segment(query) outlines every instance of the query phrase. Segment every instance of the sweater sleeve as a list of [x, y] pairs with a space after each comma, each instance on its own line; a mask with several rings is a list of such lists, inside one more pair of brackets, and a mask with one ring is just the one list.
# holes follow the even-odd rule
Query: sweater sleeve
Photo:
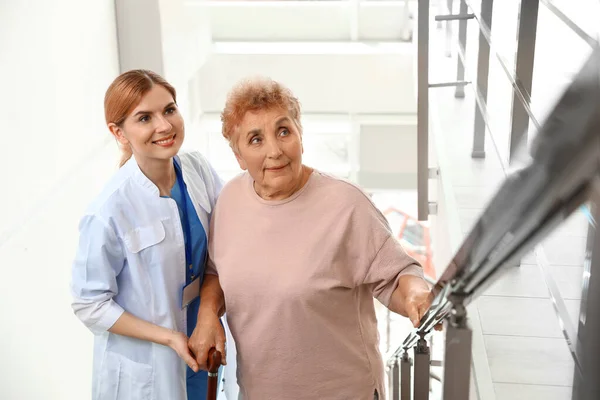
[[398, 279], [403, 275], [408, 274], [423, 277], [423, 269], [417, 261], [406, 253], [401, 244], [395, 237], [385, 217], [367, 196], [362, 192], [354, 197], [351, 217], [349, 221], [348, 248], [349, 253], [357, 255], [348, 259], [355, 261], [352, 267], [356, 285], [366, 285], [381, 303], [388, 307], [392, 292], [398, 287]]
[[419, 263], [405, 252], [401, 245], [394, 237], [390, 235], [375, 256], [372, 263], [367, 269], [363, 284], [369, 285], [372, 288], [373, 296], [386, 306], [388, 306], [392, 294], [398, 285], [398, 279], [403, 275], [413, 275], [423, 278], [423, 270]]

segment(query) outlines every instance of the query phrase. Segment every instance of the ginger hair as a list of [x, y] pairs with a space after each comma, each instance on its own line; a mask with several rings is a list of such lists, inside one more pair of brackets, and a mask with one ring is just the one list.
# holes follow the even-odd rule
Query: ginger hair
[[298, 100], [289, 89], [280, 83], [269, 78], [257, 77], [243, 80], [233, 87], [227, 97], [225, 108], [221, 114], [222, 128], [222, 135], [228, 140], [230, 145], [235, 152], [237, 140], [236, 130], [248, 111], [254, 112], [261, 110], [281, 109], [286, 110], [300, 131], [302, 133], [302, 127], [300, 122], [301, 110], [300, 104]]

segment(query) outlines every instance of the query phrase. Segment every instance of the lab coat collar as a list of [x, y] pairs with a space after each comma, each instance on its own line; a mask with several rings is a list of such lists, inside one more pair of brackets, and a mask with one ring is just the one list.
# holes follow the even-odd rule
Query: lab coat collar
[[[123, 166], [128, 175], [132, 177], [133, 180], [143, 188], [147, 190], [152, 194], [156, 196], [160, 196], [160, 192], [158, 188], [141, 170], [133, 155]], [[176, 155], [177, 160], [179, 160], [178, 156]]]

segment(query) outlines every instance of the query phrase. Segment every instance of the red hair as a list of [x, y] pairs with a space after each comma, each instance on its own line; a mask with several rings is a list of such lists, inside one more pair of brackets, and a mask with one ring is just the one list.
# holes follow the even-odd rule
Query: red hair
[[[151, 90], [154, 85], [159, 85], [165, 88], [172, 96], [176, 103], [176, 90], [163, 78], [159, 75], [151, 71], [138, 69], [125, 72], [116, 78], [111, 84], [106, 92], [104, 102], [105, 118], [107, 125], [111, 123], [121, 126], [125, 119], [138, 105], [146, 94]], [[132, 153], [131, 148], [127, 147], [121, 147], [122, 155], [119, 165], [120, 167], [131, 157]]]
[[301, 131], [301, 126], [300, 119], [301, 113], [300, 104], [298, 100], [288, 88], [277, 82], [268, 78], [252, 78], [241, 81], [229, 92], [224, 110], [221, 114], [222, 128], [222, 134], [229, 142], [231, 146], [235, 149], [234, 140], [233, 142], [235, 130], [242, 120], [248, 111], [253, 111], [271, 109], [282, 109], [288, 111], [291, 117]]

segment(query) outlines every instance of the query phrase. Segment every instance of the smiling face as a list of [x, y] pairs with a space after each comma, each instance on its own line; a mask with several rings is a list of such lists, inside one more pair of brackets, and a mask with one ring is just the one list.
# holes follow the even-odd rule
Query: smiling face
[[303, 151], [301, 134], [297, 125], [286, 110], [277, 108], [257, 111], [248, 111], [236, 128], [235, 149], [236, 157], [241, 168], [248, 171], [255, 183], [255, 190], [262, 197], [266, 199], [283, 199], [289, 196], [302, 187], [304, 179], [302, 160]]
[[177, 154], [183, 142], [184, 136], [184, 122], [171, 93], [160, 85], [154, 85], [142, 98], [140, 102], [119, 126], [110, 122], [109, 127], [111, 132], [123, 146], [130, 146], [137, 161], [144, 164], [153, 160], [169, 160]]

